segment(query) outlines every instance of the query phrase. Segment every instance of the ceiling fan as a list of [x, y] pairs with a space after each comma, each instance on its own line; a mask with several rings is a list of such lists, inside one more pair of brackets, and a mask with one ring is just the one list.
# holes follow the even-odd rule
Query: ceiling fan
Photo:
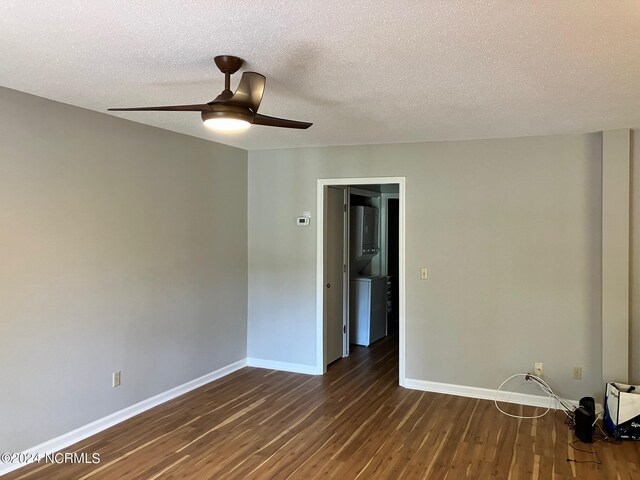
[[243, 65], [243, 60], [237, 57], [228, 55], [214, 57], [215, 63], [225, 76], [225, 89], [213, 100], [204, 104], [124, 108], [110, 108], [109, 111], [199, 111], [205, 125], [210, 128], [225, 131], [244, 130], [252, 124], [279, 127], [301, 129], [308, 129], [313, 123], [291, 120], [267, 116], [257, 113], [263, 96], [266, 80], [264, 76], [255, 72], [244, 72], [235, 92], [230, 91], [230, 77]]

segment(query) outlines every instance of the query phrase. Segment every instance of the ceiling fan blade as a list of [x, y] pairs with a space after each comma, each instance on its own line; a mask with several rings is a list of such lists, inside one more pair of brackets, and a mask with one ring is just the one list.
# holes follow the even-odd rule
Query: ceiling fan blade
[[256, 114], [253, 121], [253, 124], [259, 125], [279, 127], [301, 129], [306, 129], [313, 125], [312, 123], [298, 121], [279, 118], [266, 116], [267, 115]]
[[250, 108], [254, 114], [256, 113], [263, 97], [266, 79], [263, 75], [255, 72], [244, 72], [237, 88], [234, 94], [226, 103], [239, 106]]
[[211, 106], [207, 104], [196, 104], [192, 105], [163, 106], [147, 107], [118, 108], [109, 108], [108, 111], [204, 111], [211, 111]]

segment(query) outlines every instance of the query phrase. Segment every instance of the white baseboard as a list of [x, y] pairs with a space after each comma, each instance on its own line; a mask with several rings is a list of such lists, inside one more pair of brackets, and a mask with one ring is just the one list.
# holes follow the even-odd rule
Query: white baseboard
[[[424, 391], [460, 396], [490, 400], [496, 400], [503, 402], [545, 408], [549, 406], [551, 402], [551, 408], [556, 409], [556, 401], [551, 401], [547, 395], [540, 395], [524, 394], [515, 392], [501, 391], [498, 396], [498, 390], [442, 383], [412, 379], [404, 379], [403, 386], [407, 388]], [[577, 406], [578, 402], [571, 400], [566, 401]]]
[[[245, 358], [212, 372], [142, 401], [57, 437], [22, 452], [28, 457], [32, 457], [36, 454], [42, 456], [54, 453], [61, 450], [132, 417], [206, 384], [223, 377], [248, 365]], [[26, 463], [11, 463], [9, 464], [0, 464], [0, 476], [26, 465]]]
[[262, 368], [282, 371], [314, 375], [319, 374], [315, 366], [302, 364], [284, 362], [252, 358], [247, 358], [247, 366], [252, 367]]

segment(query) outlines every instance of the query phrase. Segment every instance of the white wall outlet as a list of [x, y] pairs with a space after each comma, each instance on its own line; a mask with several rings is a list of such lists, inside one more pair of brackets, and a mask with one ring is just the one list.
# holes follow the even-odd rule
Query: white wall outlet
[[580, 380], [582, 379], [582, 367], [574, 367], [573, 372], [573, 379]]
[[543, 364], [542, 362], [536, 362], [534, 365], [534, 374], [539, 377], [543, 376], [544, 373]]
[[421, 280], [426, 280], [428, 277], [428, 271], [427, 267], [421, 267], [420, 272], [420, 276]]
[[112, 373], [112, 387], [114, 388], [121, 385], [121, 371], [117, 371]]

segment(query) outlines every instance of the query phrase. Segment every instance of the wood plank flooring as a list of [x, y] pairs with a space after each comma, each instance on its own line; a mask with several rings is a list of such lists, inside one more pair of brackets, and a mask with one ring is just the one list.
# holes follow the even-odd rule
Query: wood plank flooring
[[[575, 439], [564, 423], [564, 414], [557, 412], [536, 420], [517, 420], [499, 414], [492, 402], [404, 389], [398, 386], [397, 338], [389, 337], [368, 348], [354, 347], [351, 357], [337, 361], [324, 376], [310, 376], [252, 368], [243, 369], [133, 418], [69, 448], [69, 452], [100, 453], [100, 464], [33, 464], [9, 474], [2, 479], [92, 479], [341, 479], [490, 479], [640, 479], [640, 443], [629, 442], [618, 445], [600, 442], [588, 445], [577, 443], [578, 452], [568, 445]], [[538, 410], [530, 407], [511, 406], [512, 411], [530, 415]], [[596, 461], [596, 455], [603, 464], [568, 462], [567, 458], [580, 461]]]

